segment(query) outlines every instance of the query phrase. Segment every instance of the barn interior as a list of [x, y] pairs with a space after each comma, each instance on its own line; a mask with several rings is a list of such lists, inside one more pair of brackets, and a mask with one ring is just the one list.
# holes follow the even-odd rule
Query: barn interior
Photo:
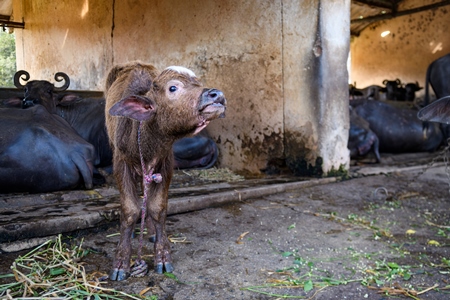
[[[113, 65], [136, 60], [149, 62], [162, 69], [170, 65], [183, 65], [192, 69], [205, 85], [214, 85], [224, 91], [228, 102], [226, 118], [211, 122], [207, 130], [219, 149], [218, 168], [226, 168], [242, 176], [192, 180], [189, 171], [176, 173], [171, 191], [170, 214], [182, 213], [311, 186], [332, 183], [346, 177], [361, 177], [400, 172], [405, 168], [418, 168], [444, 158], [436, 153], [382, 154], [383, 164], [373, 164], [373, 157], [356, 162], [351, 159], [347, 145], [349, 134], [349, 84], [362, 88], [372, 85], [383, 85], [383, 81], [400, 79], [402, 83], [415, 82], [424, 87], [426, 71], [430, 63], [450, 52], [450, 20], [449, 16], [450, 0], [418, 0], [266, 1], [156, 1], [99, 1], [1, 0], [0, 5], [0, 25], [16, 36], [17, 70], [25, 70], [35, 79], [54, 81], [54, 73], [62, 71], [70, 75], [70, 91], [84, 97], [101, 96], [106, 74]], [[92, 190], [59, 191], [54, 193], [1, 195], [0, 245], [5, 253], [37, 245], [47, 237], [60, 233], [95, 227], [117, 220], [120, 208], [117, 189], [109, 185]], [[22, 93], [14, 89], [0, 89], [0, 100]], [[418, 99], [423, 98], [424, 88], [415, 94]]]
[[448, 15], [449, 1], [352, 1], [351, 10], [351, 38], [350, 50], [351, 54], [350, 83], [355, 83], [360, 88], [374, 84], [382, 85], [383, 79], [393, 80], [398, 78], [403, 82], [418, 82], [421, 87], [425, 86], [426, 69], [431, 62], [450, 52], [450, 48], [446, 35], [449, 25]]

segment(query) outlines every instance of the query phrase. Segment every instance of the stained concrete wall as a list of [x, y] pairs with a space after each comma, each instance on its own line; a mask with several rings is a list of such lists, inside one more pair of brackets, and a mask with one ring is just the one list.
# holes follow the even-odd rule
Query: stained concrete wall
[[[427, 66], [434, 60], [450, 52], [450, 5], [439, 8], [396, 18], [375, 23], [362, 31], [359, 37], [352, 38], [351, 47], [351, 82], [355, 82], [359, 88], [374, 84], [381, 85], [384, 79], [394, 80], [398, 78], [403, 82], [417, 82], [424, 87]], [[432, 3], [437, 1], [417, 1], [405, 1], [407, 5], [400, 6], [399, 11]], [[381, 37], [381, 33], [388, 30], [391, 32], [387, 37]]]
[[26, 30], [16, 30], [18, 54], [18, 68], [28, 70], [33, 78], [50, 80], [55, 71], [64, 71], [72, 77], [71, 89], [102, 89], [107, 70], [114, 64], [134, 60], [150, 62], [161, 68], [176, 64], [190, 67], [207, 85], [223, 89], [228, 100], [227, 118], [211, 122], [209, 129], [220, 147], [220, 165], [236, 170], [258, 173], [274, 161], [290, 160], [289, 166], [298, 174], [297, 169], [315, 170], [327, 174], [330, 170], [348, 166], [348, 151], [346, 147], [348, 116], [346, 100], [347, 76], [345, 65], [348, 52], [349, 0], [335, 1], [243, 1], [234, 0], [226, 1], [203, 0], [183, 1], [88, 1], [14, 0], [14, 18], [25, 20]]

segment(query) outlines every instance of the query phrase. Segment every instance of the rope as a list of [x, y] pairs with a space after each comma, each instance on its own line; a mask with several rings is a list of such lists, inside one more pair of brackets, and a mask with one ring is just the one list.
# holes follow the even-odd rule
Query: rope
[[141, 148], [141, 134], [142, 120], [139, 124], [138, 133], [138, 145], [141, 164], [144, 184], [144, 191], [143, 200], [141, 208], [141, 223], [139, 243], [138, 254], [138, 261], [141, 261], [141, 255], [143, 243], [143, 235], [145, 224], [145, 220], [147, 203], [148, 189], [148, 185], [152, 182], [158, 183], [162, 182], [162, 177], [160, 173], [153, 174], [154, 169], [152, 167], [147, 173], [145, 166]]

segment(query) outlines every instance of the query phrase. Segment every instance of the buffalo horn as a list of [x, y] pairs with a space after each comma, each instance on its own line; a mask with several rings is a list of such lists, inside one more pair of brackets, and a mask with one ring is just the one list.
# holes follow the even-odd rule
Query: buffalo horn
[[[24, 70], [20, 70], [16, 72], [14, 76], [14, 85], [19, 89], [23, 89], [25, 86], [20, 83], [20, 79], [25, 80], [23, 81], [28, 81], [30, 78], [30, 76], [28, 72]], [[21, 76], [24, 75], [24, 77]]]
[[58, 82], [62, 82], [60, 81], [64, 80], [64, 84], [60, 87], [54, 87], [54, 91], [62, 91], [66, 90], [69, 86], [70, 84], [70, 80], [68, 75], [62, 72], [57, 72], [55, 75], [55, 80]]

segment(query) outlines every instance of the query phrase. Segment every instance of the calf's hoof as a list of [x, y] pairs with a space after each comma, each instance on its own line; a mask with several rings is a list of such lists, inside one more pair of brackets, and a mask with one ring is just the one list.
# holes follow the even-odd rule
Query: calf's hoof
[[168, 262], [164, 263], [160, 263], [156, 264], [155, 268], [155, 272], [159, 274], [162, 274], [165, 268], [165, 272], [170, 273], [172, 273], [174, 271], [174, 267], [173, 267], [172, 263]]
[[127, 272], [123, 269], [114, 268], [110, 273], [109, 278], [111, 280], [118, 281], [122, 281], [126, 279], [130, 276], [129, 272]]
[[149, 241], [152, 243], [155, 243], [156, 239], [156, 235], [153, 235], [149, 237]]

